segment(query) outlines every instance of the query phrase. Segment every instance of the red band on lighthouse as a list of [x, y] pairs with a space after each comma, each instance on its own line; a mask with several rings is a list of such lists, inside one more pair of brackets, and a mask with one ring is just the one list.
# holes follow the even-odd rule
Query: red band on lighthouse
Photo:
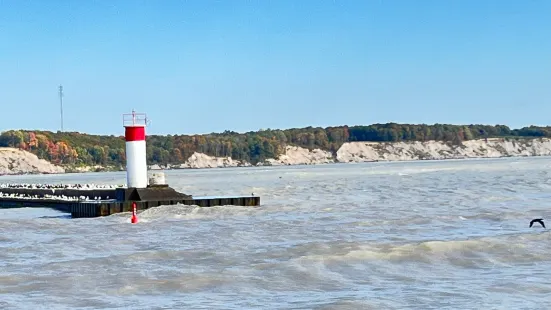
[[145, 127], [141, 126], [129, 126], [125, 128], [125, 139], [127, 142], [134, 141], [145, 141]]

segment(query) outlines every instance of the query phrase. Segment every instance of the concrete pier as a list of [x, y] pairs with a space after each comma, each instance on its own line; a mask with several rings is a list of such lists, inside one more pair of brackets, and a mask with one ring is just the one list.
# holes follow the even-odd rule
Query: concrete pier
[[[109, 216], [113, 214], [132, 211], [132, 205], [135, 201], [138, 211], [165, 205], [195, 205], [201, 207], [226, 206], [260, 206], [260, 197], [256, 196], [228, 197], [195, 197], [180, 193], [166, 185], [164, 186], [153, 186], [146, 188], [126, 188], [89, 190], [71, 189], [58, 189], [53, 194], [51, 189], [7, 188], [0, 189], [0, 193], [4, 194], [0, 198], [0, 208], [23, 208], [27, 207], [40, 208], [51, 208], [63, 212], [70, 213], [73, 218]], [[87, 201], [55, 199], [47, 195], [74, 197], [87, 197], [92, 200]], [[97, 200], [93, 200], [96, 196], [101, 198]], [[5, 197], [10, 194], [14, 197]]]

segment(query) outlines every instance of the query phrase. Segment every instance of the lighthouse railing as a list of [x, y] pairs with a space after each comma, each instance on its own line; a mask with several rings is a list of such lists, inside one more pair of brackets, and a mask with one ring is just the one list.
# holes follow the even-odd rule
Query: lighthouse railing
[[133, 112], [131, 113], [123, 114], [123, 126], [147, 126], [147, 115], [144, 113], [139, 113]]

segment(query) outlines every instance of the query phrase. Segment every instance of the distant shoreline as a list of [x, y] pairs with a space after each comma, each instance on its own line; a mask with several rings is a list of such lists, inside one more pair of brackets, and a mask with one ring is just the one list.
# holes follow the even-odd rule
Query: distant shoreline
[[[238, 167], [257, 167], [311, 165], [318, 165], [339, 163], [380, 162], [397, 162], [474, 159], [516, 157], [551, 156], [551, 140], [546, 138], [537, 138], [523, 140], [485, 139], [464, 141], [460, 146], [441, 141], [380, 143], [376, 142], [349, 142], [342, 145], [335, 154], [321, 149], [307, 149], [296, 146], [287, 145], [283, 154], [275, 158], [270, 158], [256, 165], [229, 157], [216, 157], [201, 153], [195, 152], [183, 164], [161, 165], [149, 165], [149, 170], [153, 171], [164, 170], [221, 168]], [[126, 171], [122, 166], [109, 166], [105, 167], [100, 165], [77, 167], [69, 165], [63, 166], [55, 165], [26, 151], [12, 148], [0, 148], [0, 175], [53, 174], [102, 172], [107, 171]]]
[[[512, 158], [526, 158], [551, 157], [551, 151], [547, 154], [543, 154], [529, 155], [525, 154], [494, 156], [462, 156], [434, 158], [413, 158], [391, 159], [383, 159], [350, 161], [346, 162], [338, 161], [323, 161], [319, 162], [313, 161], [307, 162], [283, 163], [273, 164], [269, 162], [256, 165], [244, 164], [246, 165], [206, 165], [202, 166], [198, 165], [176, 165], [168, 167], [162, 167], [155, 165], [149, 165], [149, 171], [166, 171], [189, 170], [219, 169], [230, 168], [255, 168], [270, 167], [317, 166], [341, 164], [378, 163], [395, 163], [404, 162], [408, 163], [417, 162], [448, 161], [471, 160], [482, 160]], [[93, 170], [70, 170], [62, 172], [56, 172], [48, 171], [44, 172], [28, 171], [23, 171], [7, 173], [0, 173], [0, 177], [19, 176], [54, 175], [85, 174], [111, 172], [124, 172], [127, 170], [113, 169], [103, 169], [96, 171], [97, 166], [93, 166]], [[24, 152], [19, 150], [15, 153]], [[51, 165], [49, 162], [45, 165]], [[203, 154], [202, 156], [208, 156]], [[211, 160], [217, 160], [211, 158]]]

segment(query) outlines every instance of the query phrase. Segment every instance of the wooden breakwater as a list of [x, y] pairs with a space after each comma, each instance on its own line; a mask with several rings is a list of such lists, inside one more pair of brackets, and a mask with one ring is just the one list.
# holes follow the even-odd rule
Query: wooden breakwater
[[[0, 208], [49, 208], [68, 213], [74, 218], [109, 216], [113, 214], [132, 211], [132, 206], [135, 202], [137, 211], [143, 210], [164, 205], [195, 205], [201, 207], [226, 206], [260, 206], [260, 197], [256, 196], [226, 197], [196, 197], [180, 193], [167, 186], [154, 186], [149, 188], [141, 189], [129, 188], [83, 190], [79, 189], [58, 189], [53, 192], [49, 189], [5, 188], [0, 189], [1, 196], [0, 201]], [[71, 200], [59, 199], [61, 195], [75, 199]], [[78, 200], [79, 197], [85, 197], [92, 200]], [[55, 195], [57, 198], [50, 197]]]
[[[0, 200], [0, 208], [23, 208], [27, 207], [38, 208], [51, 208], [63, 212], [70, 213], [73, 218], [94, 217], [107, 216], [118, 213], [127, 212], [131, 212], [133, 201], [103, 201], [81, 202], [41, 199], [23, 199], [2, 197]], [[226, 206], [260, 206], [260, 197], [256, 196], [246, 196], [242, 197], [206, 198], [199, 197], [190, 199], [174, 200], [136, 201], [137, 211], [143, 210], [164, 205], [175, 205], [179, 204], [188, 206], [195, 205], [201, 207]]]

